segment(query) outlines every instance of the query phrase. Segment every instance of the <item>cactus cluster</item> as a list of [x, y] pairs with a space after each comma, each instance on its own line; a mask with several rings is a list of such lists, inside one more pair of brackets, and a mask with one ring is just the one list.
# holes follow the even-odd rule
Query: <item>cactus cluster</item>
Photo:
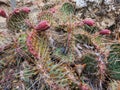
[[[98, 77], [100, 77], [102, 81], [104, 78], [105, 67], [101, 68], [101, 67], [105, 65], [105, 63], [100, 63], [105, 61], [99, 61], [97, 58], [101, 57], [93, 54], [88, 55], [84, 53], [82, 54], [86, 56], [84, 57], [82, 57], [80, 62], [77, 66], [75, 63], [77, 58], [75, 57], [76, 55], [76, 50], [73, 48], [74, 44], [80, 43], [80, 44], [84, 46], [81, 47], [87, 48], [83, 44], [85, 44], [89, 46], [93, 46], [93, 48], [95, 48], [94, 45], [95, 46], [91, 39], [92, 38], [89, 38], [85, 35], [84, 34], [78, 35], [72, 35], [74, 34], [73, 31], [74, 28], [68, 25], [72, 25], [70, 21], [70, 24], [66, 24], [66, 28], [62, 28], [67, 30], [65, 31], [67, 32], [63, 32], [64, 35], [66, 35], [65, 38], [64, 44], [60, 45], [62, 46], [54, 45], [55, 47], [54, 49], [50, 49], [50, 44], [49, 37], [46, 36], [49, 36], [46, 31], [48, 28], [49, 34], [56, 34], [59, 36], [60, 35], [62, 36], [62, 33], [61, 34], [58, 34], [60, 32], [56, 30], [56, 31], [51, 32], [49, 28], [50, 27], [48, 23], [50, 23], [48, 12], [47, 11], [47, 16], [46, 13], [45, 12], [41, 12], [38, 17], [38, 20], [40, 17], [40, 23], [32, 29], [31, 33], [28, 34], [27, 41], [27, 45], [30, 52], [37, 60], [37, 66], [42, 66], [42, 69], [41, 67], [40, 72], [44, 72], [44, 74], [47, 78], [45, 81], [51, 86], [54, 88], [57, 87], [57, 88], [70, 89], [80, 89], [80, 88], [85, 86], [87, 87], [84, 83], [80, 84], [83, 79], [83, 81], [85, 80], [80, 77], [83, 77], [90, 78], [90, 80], [93, 80], [95, 76], [97, 81]], [[83, 21], [85, 25], [93, 24], [95, 23], [91, 20], [85, 20]], [[96, 81], [93, 81], [88, 83], [92, 83], [95, 88], [94, 83], [95, 85]], [[66, 48], [70, 48], [69, 49], [66, 53]], [[74, 37], [76, 41], [71, 43], [71, 41], [74, 41]], [[53, 41], [56, 42], [56, 43], [61, 41], [55, 41]], [[46, 20], [47, 21], [42, 21], [42, 20]], [[82, 67], [82, 68], [79, 68], [79, 66]], [[84, 42], [85, 40], [86, 42], [86, 43]], [[84, 70], [83, 67], [83, 65], [84, 66]], [[96, 73], [100, 72], [99, 73], [99, 74]], [[98, 87], [100, 87], [99, 84]], [[45, 16], [42, 15], [44, 15], [45, 13]], [[52, 50], [54, 51], [49, 51]], [[68, 34], [64, 34], [66, 33]], [[54, 38], [52, 39], [54, 40]], [[69, 18], [69, 15], [68, 16]], [[52, 25], [51, 26], [52, 28]], [[71, 65], [72, 64], [74, 65]], [[82, 70], [83, 69], [83, 72]], [[100, 80], [99, 81], [100, 83]], [[53, 85], [54, 84], [56, 85]]]
[[[111, 45], [109, 49], [106, 47], [106, 43], [110, 42], [102, 39], [111, 39], [108, 37], [106, 37], [111, 35], [111, 30], [97, 27], [96, 21], [92, 19], [87, 19], [81, 20], [75, 16], [75, 9], [74, 4], [69, 2], [65, 2], [55, 11], [54, 6], [48, 7], [46, 11], [41, 11], [37, 16], [37, 21], [34, 25], [30, 21], [29, 14], [31, 10], [27, 7], [23, 7], [16, 9], [8, 16], [4, 11], [5, 10], [0, 10], [0, 16], [6, 18], [7, 26], [8, 29], [14, 32], [18, 32], [20, 35], [14, 34], [13, 39], [14, 44], [11, 47], [12, 50], [3, 50], [8, 54], [13, 53], [6, 58], [2, 58], [4, 53], [0, 51], [1, 56], [0, 57], [0, 69], [6, 66], [5, 59], [10, 65], [15, 64], [18, 66], [20, 66], [18, 71], [15, 71], [15, 77], [17, 77], [18, 81], [21, 80], [25, 83], [25, 87], [29, 90], [35, 89], [38, 90], [38, 88], [42, 90], [99, 90], [105, 90], [109, 87], [109, 83], [111, 79], [118, 80], [120, 79], [119, 70], [120, 61], [119, 63], [120, 55], [120, 43]], [[24, 32], [19, 32], [19, 31], [24, 29]]]

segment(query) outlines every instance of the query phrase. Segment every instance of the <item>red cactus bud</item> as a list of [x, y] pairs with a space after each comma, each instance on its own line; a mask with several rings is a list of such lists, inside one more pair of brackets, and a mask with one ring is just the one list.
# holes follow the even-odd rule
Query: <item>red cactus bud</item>
[[89, 25], [89, 26], [93, 26], [95, 23], [95, 21], [91, 19], [86, 19], [82, 21], [84, 22], [82, 23]]
[[40, 31], [44, 31], [48, 29], [49, 27], [50, 29], [50, 24], [46, 21], [41, 21], [35, 28], [35, 30]]
[[0, 9], [0, 16], [5, 17], [3, 18], [7, 18], [7, 16], [4, 10]]
[[51, 13], [55, 13], [56, 11], [56, 9], [55, 8], [51, 8], [50, 11]]
[[24, 7], [20, 10], [26, 13], [29, 13], [31, 11], [30, 8], [26, 7]]
[[99, 34], [103, 35], [107, 35], [111, 34], [111, 31], [107, 29], [104, 29], [100, 31]]
[[17, 8], [15, 9], [14, 9], [13, 13], [16, 14], [18, 14], [20, 11], [21, 10]]

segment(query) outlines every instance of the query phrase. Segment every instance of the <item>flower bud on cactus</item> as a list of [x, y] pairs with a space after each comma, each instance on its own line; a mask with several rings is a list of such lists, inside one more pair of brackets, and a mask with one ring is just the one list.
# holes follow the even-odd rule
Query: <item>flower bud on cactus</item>
[[111, 34], [111, 31], [107, 29], [104, 29], [100, 31], [99, 34], [103, 35], [107, 35]]
[[0, 9], [0, 16], [5, 17], [3, 18], [7, 18], [7, 16], [4, 10]]
[[35, 28], [35, 30], [40, 31], [44, 31], [48, 29], [49, 27], [50, 29], [50, 24], [46, 21], [41, 21]]
[[56, 9], [55, 8], [51, 8], [50, 11], [51, 13], [55, 13], [56, 11]]
[[83, 23], [89, 26], [93, 26], [95, 23], [95, 21], [91, 19], [87, 19], [83, 20]]
[[24, 7], [20, 10], [26, 13], [29, 13], [31, 11], [30, 8], [26, 7]]
[[14, 14], [18, 14], [20, 11], [20, 9], [16, 8], [13, 12]]

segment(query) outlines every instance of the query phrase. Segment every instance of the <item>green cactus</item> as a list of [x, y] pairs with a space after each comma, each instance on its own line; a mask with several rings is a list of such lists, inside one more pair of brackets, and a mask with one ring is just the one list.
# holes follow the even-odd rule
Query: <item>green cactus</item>
[[48, 62], [47, 63], [47, 67], [46, 67], [49, 71], [48, 70], [48, 75], [49, 75], [51, 79], [53, 79], [56, 84], [60, 86], [65, 88], [65, 87], [70, 85], [72, 81], [74, 83], [71, 79], [70, 76], [73, 77], [73, 75], [71, 71], [67, 68], [67, 64], [63, 63], [59, 63], [55, 64], [54, 62], [50, 61]]
[[53, 3], [49, 3], [45, 4], [42, 8], [42, 10], [47, 10], [55, 6], [55, 4]]
[[98, 31], [99, 30], [98, 27], [94, 26], [90, 26], [86, 25], [84, 27], [85, 31], [90, 32], [88, 33], [92, 34]]
[[[78, 81], [77, 81], [75, 76], [74, 75], [74, 69], [71, 73], [70, 66], [70, 62], [74, 62], [71, 60], [73, 60], [72, 56], [59, 55], [60, 53], [60, 51], [58, 49], [54, 52], [53, 52], [52, 56], [50, 56], [49, 48], [48, 45], [49, 45], [48, 42], [47, 37], [45, 33], [46, 32], [41, 32], [38, 34], [34, 29], [29, 36], [28, 34], [27, 40], [27, 44], [28, 48], [32, 55], [38, 59], [36, 62], [37, 64], [35, 65], [40, 66], [42, 66], [42, 69], [39, 69], [39, 73], [44, 72], [43, 76], [44, 75], [47, 76], [45, 81], [47, 82], [51, 81], [55, 83], [56, 86], [60, 87], [65, 88], [69, 87], [70, 89], [71, 84], [76, 86], [76, 83], [78, 86]], [[54, 57], [57, 56], [60, 58], [60, 62], [57, 58], [53, 58], [53, 60], [51, 57]]]
[[110, 73], [110, 76], [114, 79], [120, 80], [120, 44], [118, 43], [119, 44], [115, 44], [111, 45], [111, 49], [110, 54], [108, 58], [108, 69]]
[[84, 72], [83, 70], [84, 74], [88, 75], [92, 75], [92, 73], [94, 77], [95, 72], [96, 74], [98, 69], [97, 64], [97, 60], [95, 59], [96, 57], [96, 55], [92, 54], [85, 54], [82, 58], [82, 64], [86, 64], [86, 66]]
[[19, 47], [20, 45], [22, 50], [23, 48], [24, 51], [28, 51], [27, 48], [26, 44], [26, 40], [27, 36], [26, 33], [21, 34], [18, 38]]
[[76, 40], [76, 43], [86, 44], [91, 46], [95, 46], [94, 45], [92, 41], [92, 38], [87, 36], [88, 35], [83, 34], [79, 34], [75, 36]]
[[9, 16], [6, 21], [7, 23], [7, 28], [12, 31], [15, 32], [19, 32], [20, 30], [24, 30], [23, 31], [27, 29], [28, 27], [29, 26], [25, 23], [25, 19], [29, 19], [29, 17], [28, 13], [25, 12], [20, 9], [22, 8], [18, 9], [20, 11], [17, 13], [16, 14], [14, 10]]
[[62, 14], [71, 15], [69, 14], [74, 14], [75, 10], [74, 6], [70, 3], [69, 2], [65, 2], [62, 6], [60, 10], [64, 13]]
[[[48, 50], [47, 48], [49, 47], [47, 46], [48, 42], [46, 36], [43, 35], [45, 35], [43, 31], [43, 33], [40, 33], [40, 35], [34, 30], [32, 31], [31, 32], [28, 36], [27, 39], [27, 45], [30, 52], [38, 59], [42, 58], [44, 55], [44, 53], [45, 55]], [[45, 56], [44, 58], [46, 58]]]
[[47, 11], [42, 11], [44, 12], [39, 13], [38, 17], [37, 17], [39, 22], [40, 21], [46, 20], [50, 22], [50, 24], [52, 24], [54, 20], [53, 15], [51, 12]]

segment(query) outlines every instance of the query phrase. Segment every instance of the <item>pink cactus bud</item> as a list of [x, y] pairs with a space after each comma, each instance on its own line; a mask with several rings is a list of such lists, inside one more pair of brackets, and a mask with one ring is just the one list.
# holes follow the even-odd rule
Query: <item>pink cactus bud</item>
[[100, 31], [99, 34], [103, 35], [107, 35], [111, 34], [111, 31], [107, 29], [104, 29]]
[[83, 20], [83, 23], [89, 26], [93, 26], [95, 23], [95, 21], [91, 19], [87, 19]]
[[14, 14], [18, 14], [20, 11], [20, 9], [16, 8], [13, 12]]
[[51, 8], [50, 11], [51, 13], [55, 13], [56, 11], [56, 9], [55, 8]]
[[44, 31], [48, 29], [49, 27], [50, 29], [50, 24], [46, 21], [41, 21], [35, 28], [35, 30], [40, 31]]
[[0, 9], [0, 16], [5, 17], [3, 18], [7, 18], [7, 16], [4, 10]]
[[26, 7], [24, 7], [20, 10], [26, 13], [29, 13], [31, 11], [30, 8]]

